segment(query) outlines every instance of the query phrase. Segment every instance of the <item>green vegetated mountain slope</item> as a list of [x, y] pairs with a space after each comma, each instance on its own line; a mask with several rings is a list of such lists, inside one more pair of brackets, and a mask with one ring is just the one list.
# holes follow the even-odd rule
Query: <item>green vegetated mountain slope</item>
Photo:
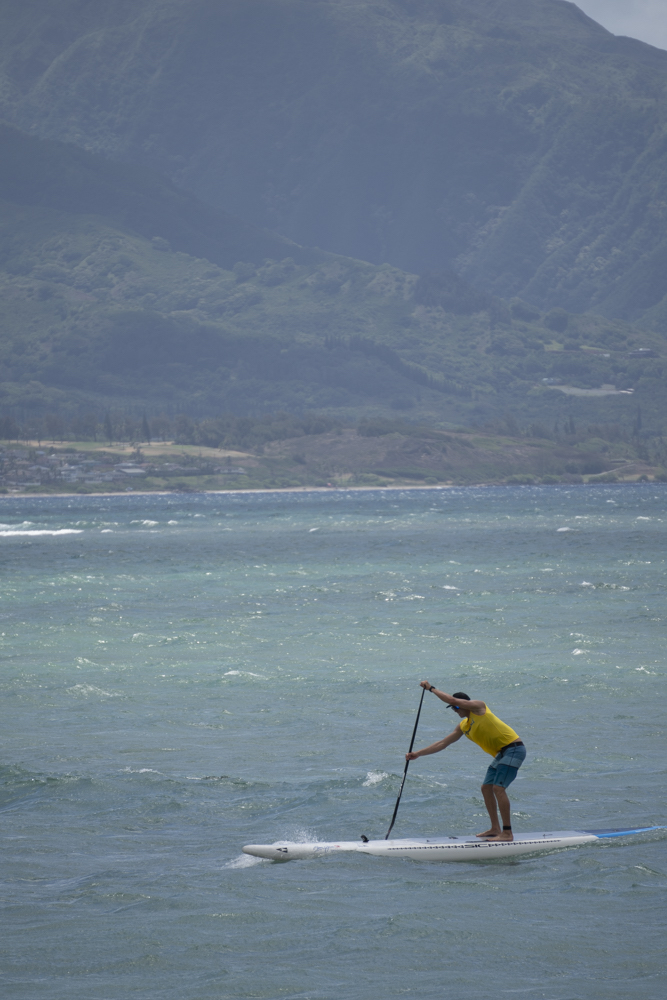
[[0, 11], [1, 113], [28, 131], [156, 167], [206, 201], [309, 245], [418, 273], [451, 268], [478, 286], [506, 298], [518, 295], [544, 309], [560, 306], [574, 312], [590, 310], [663, 331], [667, 315], [665, 295], [667, 172], [665, 133], [667, 53], [627, 38], [616, 38], [563, 0], [231, 0], [117, 0], [112, 4], [96, 0], [1, 0]]
[[5, 201], [81, 215], [87, 213], [102, 215], [110, 222], [145, 237], [161, 239], [163, 247], [206, 258], [224, 267], [231, 267], [240, 259], [258, 264], [268, 257], [282, 257], [290, 253], [298, 263], [324, 259], [325, 255], [319, 251], [303, 248], [277, 234], [259, 228], [203, 203], [185, 191], [177, 189], [167, 178], [153, 170], [113, 162], [68, 143], [43, 142], [0, 120], [0, 194]]
[[[552, 310], [545, 314], [519, 300], [509, 304], [478, 291], [450, 273], [424, 277], [339, 256], [309, 252], [215, 212], [174, 190], [163, 178], [139, 167], [112, 164], [72, 146], [27, 137], [7, 126], [0, 133], [6, 155], [0, 171], [0, 211], [0, 404], [17, 414], [108, 409], [205, 415], [320, 410], [347, 418], [402, 413], [414, 420], [455, 424], [504, 419], [508, 409], [518, 421], [554, 421], [566, 416], [627, 425], [635, 420], [638, 402], [649, 425], [660, 427], [665, 417], [665, 364], [660, 356], [665, 341], [619, 321]], [[601, 384], [635, 392], [598, 396]], [[278, 255], [257, 260], [267, 249]]]

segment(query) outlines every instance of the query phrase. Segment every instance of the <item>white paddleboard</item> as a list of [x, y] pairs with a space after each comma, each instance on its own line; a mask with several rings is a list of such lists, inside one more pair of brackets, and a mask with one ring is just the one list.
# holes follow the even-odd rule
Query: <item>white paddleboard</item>
[[314, 858], [342, 852], [352, 852], [382, 857], [405, 858], [432, 861], [471, 861], [513, 857], [564, 848], [579, 846], [611, 837], [624, 836], [667, 828], [662, 826], [625, 829], [587, 830], [516, 834], [513, 841], [488, 841], [472, 836], [453, 836], [369, 841], [296, 843], [284, 841], [268, 845], [247, 845], [242, 848], [244, 853], [257, 857], [275, 861], [284, 861]]

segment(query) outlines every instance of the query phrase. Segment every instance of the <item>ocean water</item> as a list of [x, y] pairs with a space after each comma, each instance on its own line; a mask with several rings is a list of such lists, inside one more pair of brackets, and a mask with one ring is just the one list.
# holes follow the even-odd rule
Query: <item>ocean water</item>
[[[552, 1000], [662, 1000], [666, 991], [663, 960], [667, 840], [660, 832], [507, 862], [441, 864], [345, 855], [280, 865], [243, 856], [241, 845], [283, 839], [383, 838], [393, 809], [423, 680], [483, 699], [524, 738], [529, 756], [510, 792], [516, 831], [665, 823], [666, 486], [642, 486], [480, 488], [389, 491], [2, 499], [0, 503], [0, 634], [2, 714], [0, 821], [3, 842], [0, 985], [7, 1000], [227, 1000], [356, 1000], [525, 997]], [[468, 834], [487, 827], [479, 786], [489, 758], [466, 740], [411, 765], [394, 835]], [[425, 745], [454, 728], [453, 713], [427, 694], [416, 745]]]

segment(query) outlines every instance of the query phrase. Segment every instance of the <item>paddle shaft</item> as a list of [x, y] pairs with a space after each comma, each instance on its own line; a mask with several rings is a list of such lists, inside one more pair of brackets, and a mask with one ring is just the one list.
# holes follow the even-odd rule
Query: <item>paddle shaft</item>
[[[398, 796], [388, 831], [384, 839], [387, 840], [393, 828], [396, 818], [406, 778], [409, 765], [409, 760], [406, 759], [405, 768]], [[408, 752], [412, 752], [414, 744], [424, 696], [427, 689], [423, 687], [416, 719]]]

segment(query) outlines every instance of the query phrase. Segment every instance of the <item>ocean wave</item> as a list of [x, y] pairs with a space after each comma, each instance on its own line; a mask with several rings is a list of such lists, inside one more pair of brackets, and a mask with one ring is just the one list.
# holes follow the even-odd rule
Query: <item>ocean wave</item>
[[245, 676], [258, 678], [262, 679], [266, 679], [265, 675], [263, 675], [249, 671], [235, 670], [230, 670], [224, 673], [223, 676]]
[[371, 771], [367, 773], [366, 780], [362, 782], [362, 787], [373, 787], [381, 783], [386, 778], [391, 777], [388, 773], [380, 771]]
[[57, 536], [83, 533], [83, 529], [35, 529], [33, 530], [13, 529], [11, 530], [0, 530], [0, 537], [21, 536]]
[[245, 854], [241, 854], [226, 863], [222, 867], [225, 869], [242, 869], [252, 867], [258, 864], [268, 864], [267, 859], [260, 858]]
[[14, 808], [46, 790], [56, 791], [60, 788], [69, 788], [73, 785], [89, 785], [91, 779], [72, 774], [53, 775], [30, 771], [16, 765], [0, 766], [0, 809]]
[[82, 683], [80, 683], [66, 689], [69, 693], [81, 696], [88, 697], [92, 695], [108, 698], [122, 697], [118, 692], [109, 692], [93, 685]]

